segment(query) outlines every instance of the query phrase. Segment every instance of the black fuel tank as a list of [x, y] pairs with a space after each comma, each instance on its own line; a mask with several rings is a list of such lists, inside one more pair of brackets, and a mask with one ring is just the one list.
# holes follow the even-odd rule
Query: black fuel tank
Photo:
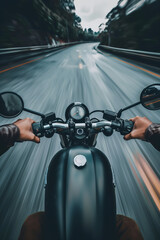
[[[67, 149], [63, 149], [54, 156], [51, 162], [48, 170], [47, 183], [45, 197], [46, 230], [46, 240], [108, 240], [112, 240], [116, 238], [114, 236], [115, 232], [115, 220], [116, 216], [115, 197], [111, 168], [108, 160], [104, 154], [97, 149], [80, 146]], [[84, 155], [87, 161], [84, 167], [79, 168], [74, 165], [74, 158], [78, 155]]]

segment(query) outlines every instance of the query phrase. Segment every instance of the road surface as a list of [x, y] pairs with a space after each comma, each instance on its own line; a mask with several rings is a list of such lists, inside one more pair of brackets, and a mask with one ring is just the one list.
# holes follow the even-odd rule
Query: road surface
[[[25, 107], [44, 113], [54, 111], [58, 117], [64, 118], [65, 109], [71, 103], [75, 101], [82, 102], [87, 105], [90, 111], [97, 109], [107, 109], [116, 111], [139, 100], [141, 90], [148, 85], [154, 83], [159, 83], [160, 79], [160, 75], [156, 69], [119, 57], [107, 53], [101, 54], [94, 49], [95, 44], [80, 44], [55, 53], [51, 53], [40, 57], [36, 57], [31, 60], [24, 60], [20, 63], [9, 65], [0, 70], [0, 92], [7, 91], [13, 91], [21, 95], [25, 103]], [[107, 138], [103, 134], [99, 135], [97, 147], [105, 153], [110, 160], [114, 176], [116, 188], [117, 208], [117, 212], [135, 219], [141, 230], [145, 240], [159, 240], [160, 238], [160, 169], [160, 153], [157, 151], [148, 143], [136, 140], [126, 142], [120, 134], [115, 132], [111, 137]], [[18, 236], [21, 226], [27, 216], [33, 213], [44, 209], [44, 178], [47, 167], [52, 157], [60, 148], [59, 140], [56, 135], [51, 139], [41, 139], [40, 145], [30, 142], [18, 143], [2, 156], [0, 162], [0, 239], [7, 240], [16, 240]], [[149, 111], [140, 106], [138, 106], [123, 113], [123, 117], [127, 119], [136, 116], [146, 116], [154, 122], [159, 122], [160, 111]], [[39, 122], [40, 117], [24, 112], [18, 118], [30, 117]], [[0, 117], [1, 125], [7, 123], [14, 122], [17, 118], [9, 120]]]

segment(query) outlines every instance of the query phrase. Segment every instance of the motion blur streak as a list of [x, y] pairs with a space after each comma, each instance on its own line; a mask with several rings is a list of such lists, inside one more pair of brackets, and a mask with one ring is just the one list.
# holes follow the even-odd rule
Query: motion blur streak
[[160, 74], [157, 74], [153, 72], [147, 70], [143, 68], [137, 66], [133, 64], [127, 62], [119, 59], [120, 58], [117, 58], [113, 57], [116, 59], [127, 64], [139, 69], [146, 72], [151, 74], [160, 78]]
[[153, 199], [159, 211], [160, 211], [160, 182], [159, 180], [147, 161], [143, 158], [143, 156], [139, 154], [138, 156], [138, 160], [136, 157], [135, 159], [135, 163], [140, 174], [145, 184]]
[[138, 175], [136, 172], [136, 171], [133, 166], [133, 165], [130, 160], [129, 158], [128, 160], [129, 164], [132, 171], [137, 181], [145, 196], [147, 197], [147, 195], [145, 190]]
[[160, 100], [159, 100], [146, 104], [146, 106], [159, 102], [160, 102]]
[[7, 68], [9, 69], [5, 69], [1, 71], [0, 70], [0, 74], [13, 69], [16, 68], [20, 67], [25, 65], [36, 61], [42, 59], [42, 58], [43, 57], [39, 58], [26, 62], [22, 64], [17, 65], [13, 67]]
[[[115, 59], [119, 61], [134, 67], [148, 73], [155, 76], [160, 78], [160, 74], [158, 74], [154, 72], [150, 71], [146, 69], [135, 65], [136, 64], [130, 64], [132, 63], [119, 59], [121, 58], [113, 57]], [[113, 56], [111, 54], [105, 53], [99, 50], [97, 51], [99, 52], [106, 56]]]
[[[159, 83], [159, 77], [148, 73], [125, 63], [114, 59], [112, 54], [106, 56], [98, 53], [94, 48], [95, 44], [90, 43], [74, 46], [57, 53], [50, 54], [39, 60], [13, 69], [0, 74], [0, 92], [7, 91], [13, 91], [19, 94], [24, 100], [25, 107], [44, 113], [55, 112], [57, 117], [64, 118], [66, 107], [73, 102], [82, 102], [87, 105], [90, 111], [97, 109], [105, 109], [116, 111], [122, 108], [139, 101], [141, 90], [150, 84]], [[59, 137], [56, 135], [50, 139], [42, 138], [40, 144], [36, 144], [32, 142], [18, 143], [3, 155], [0, 158], [0, 240], [17, 240], [20, 229], [27, 216], [35, 212], [44, 210], [44, 179], [47, 168], [54, 154], [60, 150]], [[136, 220], [141, 230], [145, 240], [160, 240], [160, 216], [159, 211], [139, 172], [134, 160], [134, 155], [140, 161], [136, 154], [139, 153], [144, 157], [158, 177], [160, 176], [160, 153], [153, 148], [149, 143], [137, 140], [124, 141], [123, 137], [119, 133], [115, 132], [111, 137], [106, 137], [102, 134], [99, 134], [96, 147], [102, 151], [109, 159], [113, 170], [117, 203], [117, 213], [126, 215]], [[149, 111], [141, 106], [137, 106], [123, 113], [122, 118], [129, 119], [138, 115], [148, 117], [152, 122], [160, 122], [159, 115], [160, 111]], [[152, 188], [152, 192], [157, 194], [153, 196], [159, 196], [157, 190], [159, 182], [156, 179], [153, 174], [146, 166], [141, 164], [141, 168], [144, 172]], [[122, 58], [122, 60], [127, 61], [153, 72], [160, 73], [159, 71], [152, 67], [141, 64], [137, 62]], [[40, 117], [34, 115], [26, 112], [17, 117], [22, 119], [26, 117], [30, 117], [36, 121], [40, 121]], [[13, 122], [18, 119], [5, 119], [0, 116], [0, 125]], [[102, 118], [102, 114], [98, 113], [94, 117]]]

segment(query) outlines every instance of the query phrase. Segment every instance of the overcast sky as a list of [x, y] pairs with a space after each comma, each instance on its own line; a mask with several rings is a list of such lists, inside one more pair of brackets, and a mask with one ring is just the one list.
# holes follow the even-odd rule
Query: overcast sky
[[76, 9], [76, 14], [81, 17], [82, 21], [81, 24], [83, 28], [91, 28], [95, 31], [98, 31], [98, 26], [102, 23], [106, 22], [105, 18], [107, 14], [111, 9], [117, 5], [118, 1], [119, 0], [74, 0], [75, 5]]

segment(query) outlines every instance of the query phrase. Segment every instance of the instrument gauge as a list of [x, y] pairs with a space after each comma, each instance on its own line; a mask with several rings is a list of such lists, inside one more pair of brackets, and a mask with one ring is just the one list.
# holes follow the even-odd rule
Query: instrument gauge
[[75, 102], [75, 103], [70, 104], [66, 110], [65, 117], [66, 115], [66, 119], [67, 121], [70, 117], [71, 118], [76, 122], [84, 122], [86, 117], [89, 117], [89, 111], [87, 107], [83, 104], [79, 102]]
[[84, 118], [86, 114], [86, 113], [85, 109], [81, 106], [75, 106], [71, 109], [70, 114], [71, 118], [75, 119], [76, 120], [80, 120]]

